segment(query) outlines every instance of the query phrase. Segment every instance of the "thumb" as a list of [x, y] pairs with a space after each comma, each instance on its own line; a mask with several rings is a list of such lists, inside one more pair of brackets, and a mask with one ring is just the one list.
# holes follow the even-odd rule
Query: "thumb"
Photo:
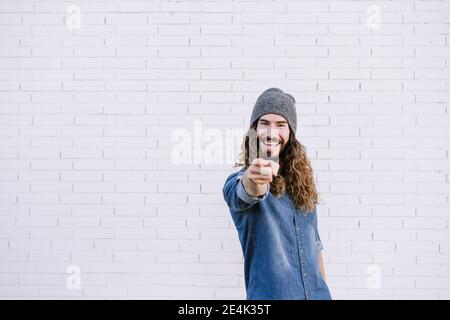
[[272, 173], [274, 176], [278, 176], [279, 167], [280, 167], [278, 163], [273, 161], [272, 162], [271, 160], [270, 165], [272, 169]]

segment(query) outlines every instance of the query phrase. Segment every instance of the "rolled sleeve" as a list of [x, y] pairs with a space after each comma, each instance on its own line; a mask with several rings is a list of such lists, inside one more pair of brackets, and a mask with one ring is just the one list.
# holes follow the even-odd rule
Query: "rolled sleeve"
[[237, 190], [237, 194], [240, 199], [246, 203], [251, 204], [261, 201], [267, 198], [269, 193], [270, 188], [268, 184], [266, 186], [266, 192], [262, 195], [258, 197], [253, 197], [248, 194], [245, 189], [242, 182], [242, 175], [237, 176], [238, 181]]

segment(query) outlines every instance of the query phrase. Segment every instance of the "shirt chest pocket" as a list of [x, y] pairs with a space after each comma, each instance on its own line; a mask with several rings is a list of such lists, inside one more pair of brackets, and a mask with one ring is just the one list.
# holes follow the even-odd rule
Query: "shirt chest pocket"
[[300, 237], [299, 238], [300, 233], [295, 229], [297, 228], [293, 214], [285, 211], [286, 215], [290, 213], [290, 218], [281, 219], [277, 222], [281, 225], [277, 228], [279, 234], [277, 236], [279, 243], [279, 248], [283, 253], [285, 257], [284, 258], [289, 261], [289, 264], [295, 266], [300, 266], [300, 260], [299, 251], [302, 250], [302, 245]]

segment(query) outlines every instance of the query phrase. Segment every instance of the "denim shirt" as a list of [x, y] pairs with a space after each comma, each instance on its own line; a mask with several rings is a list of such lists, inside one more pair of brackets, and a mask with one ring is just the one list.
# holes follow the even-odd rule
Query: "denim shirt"
[[241, 179], [245, 169], [243, 168], [228, 177], [223, 187], [223, 196], [228, 206], [235, 226], [237, 230], [244, 257], [244, 271], [247, 300], [265, 300], [274, 299], [301, 300], [308, 299], [331, 300], [330, 291], [320, 272], [318, 259], [318, 255], [323, 248], [318, 231], [317, 216], [316, 210], [310, 213], [305, 213], [293, 207], [293, 203], [286, 192], [278, 199], [270, 192], [269, 187], [264, 195], [259, 197], [252, 197], [245, 191]]

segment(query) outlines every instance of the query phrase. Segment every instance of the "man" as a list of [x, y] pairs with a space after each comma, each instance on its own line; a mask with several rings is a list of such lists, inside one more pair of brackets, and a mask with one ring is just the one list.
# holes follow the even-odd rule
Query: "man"
[[259, 299], [332, 299], [326, 283], [321, 253], [323, 246], [319, 236], [316, 207], [318, 196], [314, 185], [312, 169], [304, 148], [295, 137], [297, 122], [294, 97], [278, 88], [270, 88], [263, 92], [258, 98], [254, 106], [250, 121], [250, 127], [244, 139], [241, 161], [236, 165], [244, 167], [228, 177], [223, 187], [223, 195], [237, 230], [244, 257], [244, 268], [247, 300]]

